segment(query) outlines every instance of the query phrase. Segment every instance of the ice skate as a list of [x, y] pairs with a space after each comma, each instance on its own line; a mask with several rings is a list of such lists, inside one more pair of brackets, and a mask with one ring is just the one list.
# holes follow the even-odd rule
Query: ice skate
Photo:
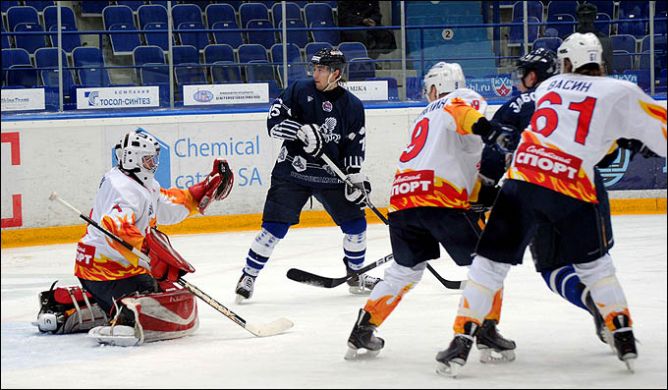
[[480, 352], [480, 363], [510, 362], [515, 360], [515, 354], [514, 352], [516, 345], [514, 341], [504, 338], [498, 331], [496, 327], [496, 321], [492, 320], [485, 320], [476, 335], [476, 343], [477, 347]]
[[460, 370], [466, 363], [468, 356], [473, 344], [473, 337], [468, 335], [458, 334], [451, 342], [448, 348], [438, 353], [436, 357], [437, 362], [436, 372], [440, 375], [456, 378], [460, 371]]
[[608, 333], [608, 337], [611, 347], [613, 347], [619, 359], [626, 364], [628, 370], [633, 373], [634, 371], [634, 362], [638, 355], [634, 335], [631, 327], [630, 326], [630, 319], [625, 314], [619, 314], [611, 320], [616, 329], [615, 331]]
[[253, 294], [255, 281], [256, 277], [245, 273], [243, 273], [239, 280], [236, 289], [236, 296], [235, 303], [239, 304], [251, 298]]
[[92, 329], [88, 333], [88, 337], [95, 339], [99, 343], [104, 345], [119, 346], [126, 347], [139, 345], [141, 344], [140, 339], [136, 336], [134, 327], [125, 325], [113, 325], [109, 326], [98, 326]]
[[376, 326], [370, 323], [370, 314], [363, 309], [360, 309], [358, 318], [348, 340], [348, 350], [344, 358], [347, 360], [355, 360], [363, 358], [373, 358], [379, 354], [384, 345], [384, 340], [381, 338], [374, 335], [376, 328]]
[[[361, 274], [349, 279], [346, 283], [348, 284], [350, 293], [356, 295], [368, 295], [372, 291], [376, 284], [383, 280], [366, 274]], [[347, 274], [349, 275], [354, 274], [354, 270], [348, 266], [348, 262], [344, 259], [344, 263], [346, 266]]]

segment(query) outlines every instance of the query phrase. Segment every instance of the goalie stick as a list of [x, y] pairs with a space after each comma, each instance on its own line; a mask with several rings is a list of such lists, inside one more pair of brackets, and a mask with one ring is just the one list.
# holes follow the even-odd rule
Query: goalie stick
[[[263, 324], [257, 324], [249, 323], [237, 314], [204, 292], [194, 285], [180, 277], [176, 282], [219, 312], [252, 334], [259, 337], [265, 337], [280, 334], [294, 326], [293, 322], [285, 318], [280, 318], [269, 323]], [[71, 204], [59, 197], [58, 193], [52, 192], [48, 199], [52, 201], [56, 200], [79, 215], [79, 217], [115, 241], [119, 243], [136, 255], [149, 268], [150, 260], [146, 254], [140, 251], [125, 241], [113, 234], [82, 213]]]
[[[328, 278], [312, 274], [308, 272], [293, 268], [288, 271], [287, 276], [290, 279], [299, 282], [316, 286], [329, 288], [337, 286], [343, 283], [349, 279], [355, 277], [384, 263], [393, 259], [393, 255], [389, 255], [368, 265], [346, 277], [340, 278]], [[439, 274], [427, 262], [427, 268], [442, 285], [448, 289], [463, 289], [463, 281], [452, 281], [444, 278]], [[332, 160], [324, 153], [320, 156], [339, 178], [347, 185], [354, 187], [355, 186]], [[356, 187], [365, 192], [365, 203], [385, 225], [389, 225], [389, 221], [373, 204], [366, 193], [364, 188]], [[328, 287], [323, 284], [337, 283]], [[387, 260], [383, 261], [381, 260], [391, 257]]]

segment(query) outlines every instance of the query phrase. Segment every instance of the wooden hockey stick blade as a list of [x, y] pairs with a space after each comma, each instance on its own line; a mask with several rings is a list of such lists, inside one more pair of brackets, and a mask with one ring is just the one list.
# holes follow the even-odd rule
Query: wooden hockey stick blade
[[349, 275], [338, 278], [331, 278], [313, 274], [309, 272], [293, 268], [289, 269], [286, 276], [290, 279], [305, 284], [313, 285], [317, 287], [332, 288], [340, 285], [351, 279], [372, 269], [378, 266], [394, 259], [393, 254], [390, 254], [373, 262]]
[[263, 324], [252, 324], [248, 323], [244, 326], [248, 331], [256, 336], [261, 337], [265, 337], [272, 336], [280, 334], [293, 327], [294, 323], [286, 318], [280, 318], [269, 323]]

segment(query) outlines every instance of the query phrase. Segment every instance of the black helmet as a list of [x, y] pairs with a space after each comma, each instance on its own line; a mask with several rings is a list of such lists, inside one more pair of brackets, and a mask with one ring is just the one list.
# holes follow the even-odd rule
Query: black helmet
[[322, 65], [330, 67], [332, 70], [339, 69], [343, 72], [346, 61], [345, 57], [343, 53], [337, 49], [324, 48], [316, 52], [311, 59], [311, 63], [315, 65]]
[[537, 48], [517, 60], [517, 67], [520, 72], [520, 78], [523, 78], [527, 72], [532, 70], [536, 72], [539, 83], [556, 74], [557, 74], [557, 56], [553, 51], [543, 48]]

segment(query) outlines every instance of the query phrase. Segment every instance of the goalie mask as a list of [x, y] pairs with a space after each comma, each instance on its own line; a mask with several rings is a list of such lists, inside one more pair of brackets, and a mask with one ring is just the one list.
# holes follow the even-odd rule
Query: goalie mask
[[158, 168], [159, 160], [160, 147], [156, 139], [144, 132], [140, 127], [137, 131], [132, 131], [125, 135], [120, 143], [120, 148], [115, 150], [119, 163], [120, 168], [124, 171], [134, 174], [145, 186], [149, 184]]
[[436, 91], [437, 97], [443, 94], [449, 93], [457, 89], [466, 87], [465, 77], [461, 66], [457, 63], [453, 63], [439, 62], [430, 68], [429, 72], [424, 76], [423, 85], [424, 83], [423, 95], [427, 98], [432, 86], [436, 86]]

